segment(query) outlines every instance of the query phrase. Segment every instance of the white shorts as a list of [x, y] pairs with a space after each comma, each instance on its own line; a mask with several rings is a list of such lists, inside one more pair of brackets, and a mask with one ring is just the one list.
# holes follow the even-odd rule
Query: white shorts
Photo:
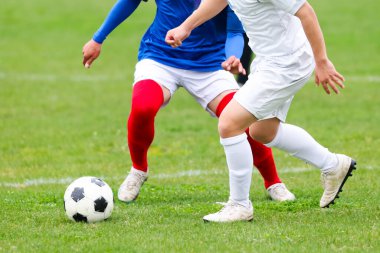
[[142, 80], [151, 79], [153, 80], [170, 91], [172, 96], [179, 87], [183, 87], [196, 99], [199, 104], [213, 116], [215, 116], [213, 112], [208, 109], [207, 105], [222, 92], [230, 90], [237, 90], [239, 87], [233, 75], [227, 71], [221, 70], [209, 72], [203, 72], [186, 70], [175, 68], [161, 64], [153, 60], [147, 59], [143, 59], [136, 64], [136, 68], [134, 76], [134, 84]]
[[312, 50], [307, 42], [303, 47], [293, 54], [279, 57], [256, 57], [252, 63], [251, 67], [251, 71], [247, 81], [242, 88], [238, 91], [234, 97], [237, 101], [242, 106], [255, 116], [258, 120], [262, 120], [272, 118], [277, 118], [284, 122], [286, 118], [291, 102], [296, 92], [304, 86], [312, 74], [315, 67]]

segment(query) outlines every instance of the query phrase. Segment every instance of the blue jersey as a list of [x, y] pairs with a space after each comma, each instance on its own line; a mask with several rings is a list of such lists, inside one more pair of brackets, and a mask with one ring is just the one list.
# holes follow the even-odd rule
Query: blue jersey
[[[167, 31], [178, 26], [199, 6], [200, 0], [156, 0], [157, 10], [155, 18], [141, 40], [138, 56], [138, 60], [147, 59], [151, 59], [168, 66], [182, 69], [206, 72], [207, 71], [213, 71], [221, 69], [221, 64], [225, 59], [225, 45], [227, 36], [227, 32], [232, 33], [242, 33], [244, 32], [240, 22], [231, 9], [227, 7], [218, 15], [192, 31], [191, 35], [187, 38], [179, 48], [173, 48], [164, 42]], [[131, 14], [141, 1], [139, 0], [119, 0], [119, 3], [125, 1], [125, 5], [115, 6], [102, 26], [94, 36], [94, 40], [101, 43], [105, 38], [117, 25], [123, 21], [126, 17], [114, 17], [118, 15], [126, 16], [126, 10], [115, 10], [115, 8], [134, 8], [129, 10]], [[116, 20], [119, 22], [107, 22], [107, 20]], [[135, 2], [135, 6], [130, 5]]]

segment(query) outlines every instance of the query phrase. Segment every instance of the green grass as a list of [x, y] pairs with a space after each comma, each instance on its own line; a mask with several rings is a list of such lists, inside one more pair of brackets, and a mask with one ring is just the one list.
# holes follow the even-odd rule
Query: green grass
[[[318, 207], [321, 190], [318, 170], [312, 169], [298, 172], [293, 168], [308, 168], [305, 164], [279, 151], [274, 151], [281, 178], [297, 196], [297, 201], [290, 203], [275, 203], [269, 200], [258, 173], [254, 173], [251, 194], [256, 216], [252, 223], [217, 224], [203, 224], [202, 216], [220, 209], [214, 202], [227, 200], [228, 194], [228, 176], [223, 152], [218, 140], [216, 120], [211, 118], [181, 89], [168, 106], [160, 112], [156, 121], [156, 137], [150, 151], [151, 177], [144, 186], [137, 202], [127, 205], [117, 201], [112, 216], [108, 221], [95, 224], [75, 224], [66, 219], [63, 207], [63, 194], [68, 183], [29, 185], [27, 180], [76, 178], [85, 175], [103, 176], [115, 192], [130, 166], [125, 134], [125, 126], [130, 106], [131, 87], [139, 40], [152, 19], [155, 9], [153, 1], [142, 5], [132, 17], [111, 35], [105, 43], [101, 57], [89, 71], [81, 67], [81, 48], [97, 28], [112, 5], [112, 1], [77, 1], [49, 2], [41, 0], [27, 1], [4, 0], [0, 11], [0, 252], [259, 252], [379, 252], [380, 186], [380, 140], [378, 102], [380, 97], [379, 78], [380, 31], [377, 12], [380, 4], [369, 0], [357, 1], [312, 1], [325, 34], [330, 56], [347, 80], [345, 92], [338, 96], [326, 96], [321, 89], [310, 83], [296, 96], [288, 117], [289, 122], [304, 127], [318, 140], [333, 151], [346, 153], [358, 159], [358, 169], [349, 181], [336, 205], [324, 211]], [[199, 175], [182, 175], [184, 171], [198, 171]]]

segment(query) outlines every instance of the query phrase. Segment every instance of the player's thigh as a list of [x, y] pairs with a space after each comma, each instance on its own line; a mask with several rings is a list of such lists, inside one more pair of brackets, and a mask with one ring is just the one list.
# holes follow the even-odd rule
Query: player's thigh
[[224, 91], [221, 93], [216, 97], [209, 103], [208, 102], [207, 108], [213, 112], [215, 114], [218, 107], [220, 103], [226, 95], [230, 94], [231, 93], [237, 91], [235, 90], [226, 90], [228, 91]]
[[186, 71], [182, 78], [182, 85], [197, 101], [205, 110], [209, 111], [211, 115], [215, 115], [214, 114], [218, 105], [225, 95], [238, 89], [239, 87], [233, 75], [227, 71], [221, 70], [209, 72], [190, 71]]

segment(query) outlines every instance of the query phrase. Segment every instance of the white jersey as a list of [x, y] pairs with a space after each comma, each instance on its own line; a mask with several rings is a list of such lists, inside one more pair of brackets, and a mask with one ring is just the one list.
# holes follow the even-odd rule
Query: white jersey
[[294, 15], [307, 0], [228, 0], [230, 6], [241, 21], [249, 39], [249, 46], [256, 55], [261, 56], [280, 56], [292, 54], [308, 42], [301, 23], [299, 19]]

